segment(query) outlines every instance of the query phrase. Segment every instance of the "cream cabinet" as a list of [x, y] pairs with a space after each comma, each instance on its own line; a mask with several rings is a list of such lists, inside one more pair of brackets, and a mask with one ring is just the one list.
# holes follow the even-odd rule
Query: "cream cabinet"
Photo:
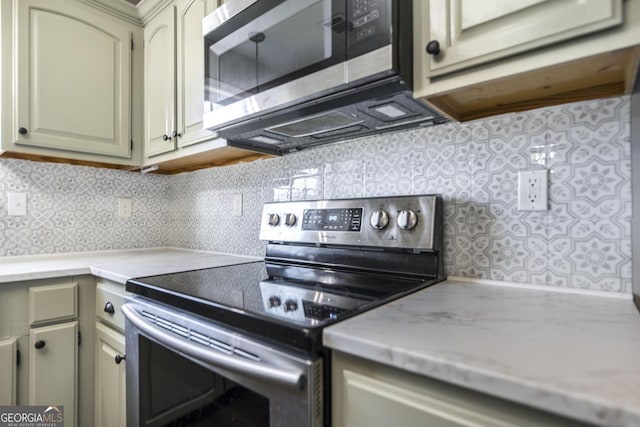
[[139, 134], [134, 134], [132, 120], [133, 45], [140, 36], [140, 28], [78, 2], [65, 0], [2, 0], [2, 150], [34, 157], [45, 156], [118, 164], [139, 164], [139, 148], [134, 156], [132, 146], [136, 140], [140, 143]]
[[102, 279], [97, 280], [95, 309], [96, 319], [95, 360], [95, 419], [94, 426], [99, 427], [116, 427], [126, 425], [126, 383], [125, 370], [126, 363], [124, 330], [125, 326], [125, 320], [121, 308], [125, 301], [126, 294], [123, 285]]
[[204, 43], [202, 27], [202, 20], [213, 8], [212, 2], [207, 2], [203, 0], [177, 0], [177, 39], [176, 53], [177, 75], [177, 127], [179, 136], [178, 147], [183, 147], [214, 138], [215, 134], [211, 131], [203, 128], [202, 118], [203, 114], [204, 88]]
[[145, 44], [145, 97], [145, 138], [144, 166], [158, 165], [159, 171], [165, 173], [175, 173], [244, 161], [249, 161], [272, 156], [230, 146], [213, 132], [202, 127], [202, 120], [204, 100], [204, 40], [202, 30], [202, 19], [224, 2], [219, 0], [175, 0], [150, 19], [144, 28]]
[[94, 416], [94, 383], [95, 279], [90, 276], [72, 277], [5, 283], [0, 286], [0, 404], [33, 405], [64, 405], [65, 427], [93, 425]]
[[29, 405], [55, 405], [64, 407], [64, 417], [65, 425], [72, 426], [76, 425], [77, 411], [77, 379], [78, 357], [78, 321], [73, 321], [30, 329], [29, 342], [32, 352], [29, 363]]
[[334, 352], [332, 358], [332, 427], [406, 427], [427, 426], [450, 427], [543, 427], [549, 426], [587, 427], [582, 423], [557, 416], [431, 379], [339, 352]]
[[203, 103], [204, 99], [204, 44], [202, 30], [202, 21], [207, 11], [208, 2], [201, 0], [177, 0], [152, 19], [145, 27], [145, 72], [146, 144], [145, 156], [150, 157], [216, 137], [213, 132], [202, 128]]
[[427, 72], [428, 76], [435, 76], [480, 64], [506, 56], [524, 52], [550, 44], [621, 24], [622, 20], [622, 0], [569, 0], [560, 2], [552, 0], [497, 0], [480, 2], [471, 0], [429, 0], [428, 14], [425, 18], [428, 22], [428, 39], [424, 49], [429, 51], [424, 58], [428, 63]]
[[13, 337], [0, 339], [0, 405], [16, 405], [17, 352], [17, 340]]
[[568, 102], [627, 94], [631, 93], [640, 61], [640, 2], [621, 0], [495, 0], [478, 2], [469, 0], [414, 0], [414, 94], [453, 119], [463, 121]]
[[95, 427], [117, 427], [126, 425], [126, 400], [125, 361], [124, 357], [125, 341], [123, 334], [98, 322], [96, 326], [96, 373], [95, 382], [96, 386], [95, 403]]
[[144, 33], [144, 54], [145, 58], [144, 65], [145, 97], [144, 95], [145, 113], [145, 156], [152, 156], [174, 150], [177, 146], [176, 142], [177, 138], [175, 94], [175, 28], [176, 10], [174, 5], [170, 5], [145, 26]]
[[79, 332], [78, 325], [78, 286], [76, 282], [70, 281], [65, 283], [42, 286], [33, 286], [29, 288], [29, 349], [31, 353], [29, 359], [29, 405], [63, 405], [65, 425], [75, 426], [77, 417], [77, 384]]

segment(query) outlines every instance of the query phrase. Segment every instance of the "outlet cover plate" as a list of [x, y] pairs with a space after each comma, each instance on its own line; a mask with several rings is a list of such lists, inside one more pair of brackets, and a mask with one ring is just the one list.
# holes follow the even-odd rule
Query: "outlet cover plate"
[[117, 218], [130, 218], [132, 215], [132, 198], [117, 198]]
[[243, 203], [242, 194], [233, 194], [232, 197], [232, 216], [234, 217], [238, 217], [242, 216], [242, 207]]
[[540, 170], [522, 171], [518, 172], [518, 211], [544, 211], [548, 209], [548, 193], [547, 189], [548, 185], [548, 171], [545, 169], [538, 169]]
[[7, 212], [8, 216], [26, 216], [26, 193], [7, 192]]

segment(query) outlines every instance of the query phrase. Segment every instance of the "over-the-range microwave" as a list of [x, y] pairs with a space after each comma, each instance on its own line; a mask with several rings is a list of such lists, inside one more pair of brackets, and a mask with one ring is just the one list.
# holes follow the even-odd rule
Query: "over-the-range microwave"
[[413, 35], [412, 0], [230, 0], [203, 19], [205, 50], [205, 100], [204, 127], [215, 131], [232, 145], [249, 147], [267, 152], [284, 153], [319, 144], [402, 128], [436, 124], [446, 120], [412, 96], [412, 51]]

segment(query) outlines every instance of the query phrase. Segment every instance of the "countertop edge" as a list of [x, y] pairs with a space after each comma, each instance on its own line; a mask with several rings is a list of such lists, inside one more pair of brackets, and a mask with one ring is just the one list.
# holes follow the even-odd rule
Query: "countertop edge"
[[[148, 262], [153, 268], [155, 256], [162, 260], [172, 255], [185, 256], [194, 255], [193, 261], [184, 261], [184, 256], [173, 264], [162, 262], [159, 274], [164, 274], [218, 266], [214, 257], [230, 257], [247, 262], [258, 261], [264, 259], [260, 257], [222, 252], [215, 252], [163, 246], [161, 247], [62, 253], [0, 257], [0, 286], [5, 283], [9, 283], [83, 275], [90, 275], [119, 283], [124, 285], [128, 279], [150, 275]], [[145, 258], [137, 265], [129, 262], [131, 255]]]
[[[363, 337], [344, 327], [349, 324], [349, 319], [324, 330], [323, 335], [323, 344], [332, 349], [371, 361], [466, 388], [489, 395], [558, 415], [597, 425], [623, 427], [640, 426], [640, 408], [611, 400], [604, 399], [594, 394], [582, 393], [556, 387], [550, 384], [532, 380], [516, 375], [505, 375], [497, 370], [481, 369], [464, 362], [428, 353], [418, 353], [385, 341], [382, 337], [379, 341], [372, 338], [375, 334]], [[465, 284], [481, 284], [489, 286], [512, 287], [503, 283], [496, 284], [491, 281], [449, 278], [448, 285]], [[516, 285], [515, 288], [546, 291], [545, 287]], [[617, 295], [611, 299], [629, 300], [629, 304], [633, 305], [631, 296]], [[578, 290], [578, 293], [596, 298], [609, 295], [599, 295]], [[419, 292], [430, 292], [429, 288]], [[384, 306], [375, 310], [385, 310]], [[576, 293], [570, 290], [566, 293]]]

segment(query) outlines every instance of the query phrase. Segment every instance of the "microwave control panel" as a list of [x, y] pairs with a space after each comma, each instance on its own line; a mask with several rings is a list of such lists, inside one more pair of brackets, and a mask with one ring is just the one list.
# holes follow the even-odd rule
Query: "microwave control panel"
[[352, 58], [385, 46], [391, 43], [391, 13], [390, 6], [392, 2], [383, 0], [348, 0], [348, 9], [349, 30], [348, 41], [348, 57]]

